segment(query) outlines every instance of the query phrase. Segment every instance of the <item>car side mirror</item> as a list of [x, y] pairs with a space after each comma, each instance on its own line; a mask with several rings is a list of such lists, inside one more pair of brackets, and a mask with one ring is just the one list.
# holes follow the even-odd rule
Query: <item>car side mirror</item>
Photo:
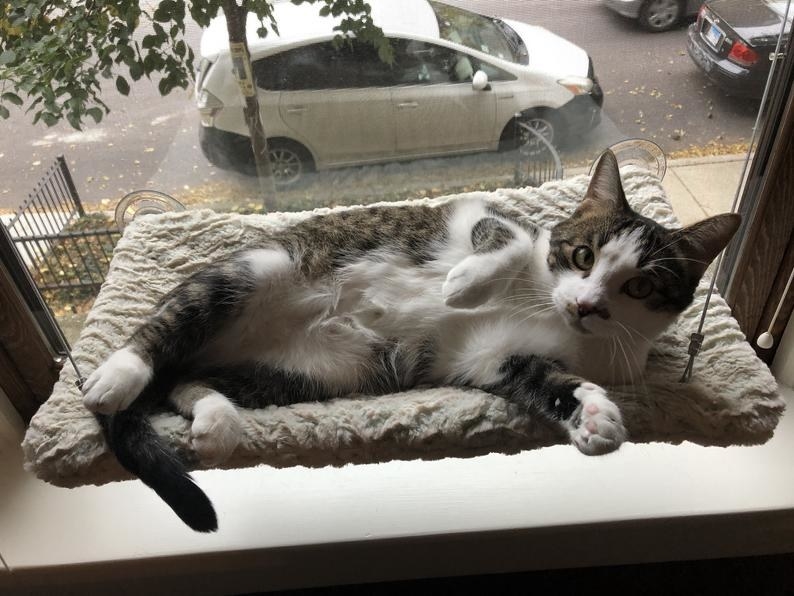
[[479, 70], [474, 73], [472, 80], [472, 87], [475, 91], [479, 91], [490, 90], [490, 86], [487, 74], [483, 70]]

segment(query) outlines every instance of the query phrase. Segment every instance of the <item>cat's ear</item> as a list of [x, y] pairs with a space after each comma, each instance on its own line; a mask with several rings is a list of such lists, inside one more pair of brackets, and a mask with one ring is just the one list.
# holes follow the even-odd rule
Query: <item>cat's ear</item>
[[595, 209], [613, 212], [631, 211], [621, 183], [617, 159], [612, 151], [607, 149], [600, 157], [579, 210], [586, 211]]
[[727, 245], [739, 227], [741, 220], [741, 216], [735, 213], [727, 213], [711, 217], [674, 232], [673, 237], [680, 240], [677, 244], [688, 260], [688, 265], [698, 276], [702, 276], [708, 266]]

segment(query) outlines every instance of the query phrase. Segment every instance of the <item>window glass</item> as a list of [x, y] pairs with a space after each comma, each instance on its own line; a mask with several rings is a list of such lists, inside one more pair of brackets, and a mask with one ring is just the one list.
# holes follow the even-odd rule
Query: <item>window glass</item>
[[331, 42], [325, 42], [298, 48], [256, 61], [253, 67], [258, 86], [264, 89], [278, 91], [289, 91], [358, 88], [387, 86], [393, 83], [392, 67], [381, 60], [372, 45], [353, 40], [338, 46]]
[[511, 29], [502, 22], [479, 14], [438, 2], [430, 2], [437, 19], [441, 37], [447, 40], [505, 60], [519, 62], [519, 41], [512, 33]]
[[[0, 84], [0, 105], [11, 114], [0, 125], [0, 218], [15, 234], [25, 264], [47, 293], [58, 316], [69, 323], [73, 339], [104, 278], [119, 231], [114, 212], [129, 193], [146, 190], [170, 209], [176, 200], [186, 208], [247, 213], [300, 210], [530, 185], [542, 182], [527, 175], [527, 163], [543, 154], [564, 177], [586, 173], [603, 149], [636, 138], [656, 143], [668, 164], [662, 181], [680, 221], [690, 223], [728, 208], [738, 187], [745, 157], [752, 154], [754, 131], [764, 118], [762, 97], [770, 72], [780, 76], [780, 58], [790, 51], [788, 2], [727, 0], [646, 3], [653, 8], [622, 16], [626, 3], [597, 0], [538, 0], [515, 2], [393, 0], [372, 11], [373, 19], [394, 33], [394, 64], [384, 64], [371, 44], [354, 40], [337, 47], [330, 41], [339, 19], [321, 20], [319, 5], [271, 2], [279, 31], [259, 40], [252, 26], [247, 40], [255, 53], [265, 46], [269, 56], [253, 62], [253, 69], [274, 179], [258, 180], [241, 93], [232, 73], [225, 22], [216, 20], [206, 30], [187, 19], [184, 43], [195, 53], [196, 80], [163, 96], [160, 72], [132, 77], [124, 62], [136, 53], [130, 44], [108, 78], [102, 78], [101, 99], [109, 109], [87, 115], [78, 131], [63, 117], [32, 118], [40, 106], [69, 97], [54, 87], [38, 98], [12, 87], [7, 76]], [[176, 54], [187, 49], [170, 41], [171, 26], [140, 16], [140, 29], [130, 37], [143, 46], [167, 40]], [[85, 44], [61, 52], [73, 56], [68, 68], [78, 67]], [[0, 46], [0, 77], [14, 56]], [[491, 86], [474, 84], [477, 71], [484, 71]], [[59, 42], [51, 36], [33, 49]]]
[[515, 80], [515, 76], [501, 69], [467, 54], [423, 41], [403, 39], [395, 42], [395, 77], [397, 84], [430, 84], [470, 82], [476, 70], [483, 70], [491, 81], [500, 81]]

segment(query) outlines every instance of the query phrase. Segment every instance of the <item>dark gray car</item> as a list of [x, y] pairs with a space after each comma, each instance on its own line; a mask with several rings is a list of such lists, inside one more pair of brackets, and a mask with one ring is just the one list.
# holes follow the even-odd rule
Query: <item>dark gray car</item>
[[[780, 32], [783, 28], [783, 20], [787, 3], [783, 0], [767, 0], [752, 2], [744, 0], [712, 0], [706, 2], [699, 14], [697, 21], [690, 26], [688, 34], [688, 52], [693, 61], [713, 82], [732, 95], [755, 97], [761, 97], [769, 73]], [[787, 50], [792, 20], [789, 15], [780, 49], [781, 53]]]
[[696, 14], [703, 0], [604, 0], [606, 6], [618, 13], [629, 18], [637, 19], [640, 25], [649, 31], [656, 32], [666, 31], [676, 26], [686, 18]]

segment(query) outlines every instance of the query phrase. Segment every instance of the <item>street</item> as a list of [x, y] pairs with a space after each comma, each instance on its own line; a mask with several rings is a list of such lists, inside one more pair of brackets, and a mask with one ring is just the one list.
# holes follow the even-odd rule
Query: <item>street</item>
[[[594, 155], [613, 142], [632, 137], [651, 138], [671, 156], [737, 151], [750, 139], [759, 102], [727, 97], [705, 79], [686, 53], [686, 26], [661, 34], [646, 33], [636, 23], [612, 13], [598, 0], [459, 0], [454, 3], [487, 14], [515, 19], [544, 27], [584, 48], [593, 57], [596, 73], [605, 92], [603, 123], [582, 140], [584, 153]], [[134, 84], [128, 97], [120, 96], [109, 80], [103, 97], [112, 110], [98, 126], [91, 122], [79, 133], [64, 122], [48, 129], [44, 124], [30, 125], [31, 117], [18, 110], [8, 120], [0, 122], [0, 209], [8, 212], [21, 204], [56, 155], [65, 154], [83, 201], [111, 208], [126, 192], [149, 187], [180, 197], [222, 184], [229, 174], [211, 167], [198, 148], [198, 116], [190, 91], [177, 90], [167, 97], [160, 97], [155, 83], [144, 79]], [[361, 174], [379, 177], [379, 165], [340, 173], [343, 182]], [[200, 30], [192, 29], [188, 40], [197, 52]]]

